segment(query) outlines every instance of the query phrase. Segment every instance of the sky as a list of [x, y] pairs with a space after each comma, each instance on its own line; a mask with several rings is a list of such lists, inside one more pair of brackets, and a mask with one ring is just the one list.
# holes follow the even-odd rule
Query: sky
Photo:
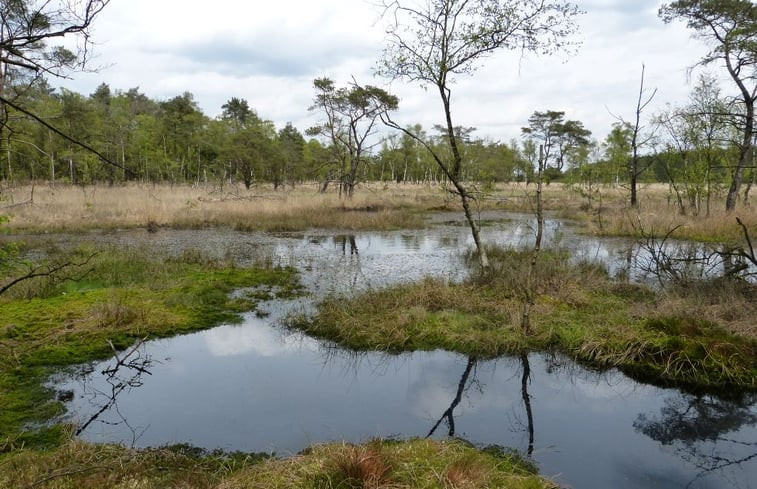
[[[91, 66], [100, 68], [96, 73], [75, 73], [70, 80], [58, 81], [58, 85], [87, 95], [103, 82], [115, 91], [136, 87], [152, 99], [165, 100], [190, 91], [204, 113], [212, 117], [221, 114], [221, 106], [232, 97], [244, 98], [260, 117], [273, 121], [279, 129], [289, 121], [302, 131], [318, 122], [317, 115], [308, 111], [314, 97], [313, 79], [328, 76], [338, 85], [346, 85], [354, 77], [359, 83], [381, 86], [400, 97], [399, 109], [392, 118], [404, 125], [419, 123], [428, 129], [444, 120], [439, 94], [410, 83], [376, 77], [373, 72], [385, 44], [385, 24], [373, 0], [276, 0], [267, 2], [243, 0], [112, 0], [95, 22], [92, 40], [96, 43]], [[634, 116], [642, 65], [646, 66], [646, 87], [657, 92], [646, 113], [651, 114], [669, 104], [684, 104], [697, 78], [687, 72], [708, 49], [679, 22], [666, 25], [656, 15], [661, 2], [655, 0], [578, 0], [577, 5], [586, 13], [579, 18], [578, 51], [573, 55], [537, 56], [499, 50], [470, 77], [459, 77], [452, 89], [452, 109], [455, 125], [477, 128], [474, 136], [504, 142], [520, 137], [520, 130], [534, 111], [564, 110], [567, 119], [581, 120], [597, 140], [603, 140], [618, 116], [630, 121]], [[725, 93], [733, 92], [724, 80]]]

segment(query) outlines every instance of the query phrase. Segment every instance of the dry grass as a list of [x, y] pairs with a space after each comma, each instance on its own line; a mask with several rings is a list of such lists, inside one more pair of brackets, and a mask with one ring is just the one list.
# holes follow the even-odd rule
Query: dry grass
[[[3, 226], [12, 231], [42, 231], [47, 232], [101, 228], [145, 227], [153, 231], [160, 227], [195, 228], [213, 226], [226, 226], [244, 230], [295, 231], [311, 228], [337, 228], [347, 230], [378, 230], [422, 227], [422, 213], [434, 210], [460, 210], [458, 199], [439, 185], [390, 184], [376, 183], [360, 186], [353, 199], [340, 199], [335, 189], [320, 194], [315, 183], [276, 191], [269, 187], [258, 187], [248, 190], [241, 187], [204, 187], [156, 185], [89, 186], [85, 187], [37, 185], [2, 189], [0, 214], [6, 214], [12, 219]], [[714, 200], [710, 217], [681, 215], [670, 196], [667, 185], [649, 184], [641, 187], [639, 209], [628, 208], [628, 190], [617, 186], [601, 186], [591, 202], [571, 185], [554, 183], [544, 188], [543, 198], [546, 209], [558, 212], [559, 216], [575, 219], [584, 223], [587, 231], [594, 234], [635, 236], [640, 223], [646, 231], [662, 235], [679, 225], [674, 237], [704, 241], [741, 242], [743, 235], [735, 220], [736, 215], [757, 235], [757, 208], [739, 207], [733, 216], [724, 213], [722, 199]], [[479, 208], [531, 212], [534, 208], [535, 186], [522, 184], [500, 184], [490, 191], [479, 194], [475, 203]]]
[[335, 190], [320, 194], [313, 185], [277, 191], [267, 188], [249, 189], [229, 187], [223, 189], [183, 186], [133, 184], [113, 187], [101, 186], [76, 187], [59, 185], [54, 188], [47, 186], [23, 187], [4, 190], [5, 201], [0, 211], [11, 218], [5, 227], [11, 230], [49, 231], [126, 227], [146, 227], [154, 229], [162, 226], [186, 228], [224, 226], [253, 230], [286, 231], [320, 227], [348, 229], [389, 229], [419, 227], [422, 221], [416, 211], [443, 204], [443, 194], [438, 188], [412, 185], [368, 186], [359, 190], [352, 200], [340, 199]]
[[639, 231], [643, 230], [645, 234], [656, 237], [664, 237], [669, 231], [676, 229], [671, 235], [672, 238], [708, 242], [719, 242], [735, 244], [741, 244], [744, 238], [743, 231], [737, 224], [736, 217], [740, 218], [748, 228], [752, 236], [757, 236], [757, 209], [749, 208], [743, 208], [733, 213], [727, 213], [723, 210], [713, 210], [709, 217], [701, 216], [682, 215], [662, 207], [655, 210], [650, 209], [637, 211], [625, 208], [619, 208], [611, 209], [603, 215], [603, 225], [601, 229], [596, 220], [592, 221], [589, 228], [592, 233], [603, 235], [632, 236], [637, 236]]
[[[591, 203], [570, 185], [557, 183], [544, 187], [543, 199], [545, 209], [556, 211], [559, 216], [576, 220], [584, 223], [586, 232], [599, 235], [636, 236], [640, 226], [648, 233], [658, 236], [663, 236], [673, 229], [678, 228], [672, 237], [682, 239], [741, 243], [744, 233], [737, 223], [735, 217], [740, 217], [750, 230], [753, 236], [757, 235], [757, 207], [740, 206], [733, 214], [727, 214], [724, 209], [724, 197], [713, 199], [710, 215], [706, 216], [704, 210], [698, 216], [681, 214], [666, 184], [647, 184], [640, 187], [639, 194], [639, 205], [637, 209], [630, 208], [628, 190], [618, 186], [605, 186], [598, 188], [600, 195], [594, 195]], [[534, 212], [535, 185], [519, 184], [500, 185], [484, 199], [484, 206], [528, 212]]]
[[663, 316], [683, 318], [696, 318], [720, 325], [730, 334], [752, 339], [757, 342], [757, 288], [739, 281], [720, 280], [716, 279], [699, 283], [689, 283], [661, 293], [654, 305], [654, 310], [658, 316]]
[[213, 489], [234, 467], [256, 463], [256, 457], [239, 457], [235, 459], [224, 455], [199, 456], [181, 449], [155, 449], [136, 451], [113, 445], [95, 445], [78, 441], [71, 441], [56, 449], [48, 452], [18, 450], [0, 460], [0, 487], [11, 489], [47, 488], [52, 489], [162, 488]]
[[411, 440], [406, 442], [389, 442], [377, 440], [363, 445], [341, 444], [319, 445], [307, 450], [301, 455], [288, 460], [270, 460], [258, 466], [243, 470], [222, 483], [218, 489], [288, 488], [348, 489], [369, 488], [401, 489], [410, 488], [446, 489], [474, 487], [479, 488], [545, 489], [557, 487], [551, 482], [533, 474], [530, 467], [513, 454], [482, 452], [460, 441]]
[[418, 488], [437, 489], [470, 488], [553, 489], [557, 485], [534, 474], [534, 468], [516, 455], [494, 449], [482, 451], [457, 440], [443, 442], [430, 440], [388, 441], [375, 440], [361, 445], [338, 443], [314, 446], [301, 454], [286, 460], [268, 459], [262, 462], [260, 456], [240, 454], [207, 453], [188, 447], [136, 450], [110, 445], [94, 445], [73, 440], [50, 452], [18, 450], [0, 460], [0, 487], [7, 489], [99, 489], [122, 488], [158, 489], [169, 488], [202, 489], [304, 488], [315, 489], [405, 489]]

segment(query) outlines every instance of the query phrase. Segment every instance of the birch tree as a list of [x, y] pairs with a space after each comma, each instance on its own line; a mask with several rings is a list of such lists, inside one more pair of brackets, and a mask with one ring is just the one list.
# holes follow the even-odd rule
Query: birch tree
[[486, 58], [501, 50], [546, 54], [561, 50], [571, 45], [570, 38], [576, 30], [574, 19], [580, 12], [576, 6], [568, 2], [552, 0], [386, 0], [384, 18], [388, 20], [386, 45], [379, 66], [378, 73], [393, 79], [400, 79], [432, 88], [438, 93], [443, 111], [448, 149], [447, 156], [436, 151], [410, 130], [386, 117], [386, 123], [412, 137], [428, 149], [459, 197], [477, 249], [481, 268], [488, 268], [488, 259], [480, 238], [478, 225], [471, 210], [471, 202], [475, 197], [463, 179], [465, 162], [460, 147], [452, 115], [452, 87], [457, 76], [470, 76], [481, 66]]

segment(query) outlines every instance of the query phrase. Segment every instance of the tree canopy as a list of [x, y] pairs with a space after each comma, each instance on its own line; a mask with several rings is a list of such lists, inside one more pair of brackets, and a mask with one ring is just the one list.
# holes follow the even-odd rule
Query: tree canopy
[[660, 7], [659, 15], [666, 22], [681, 20], [686, 21], [687, 27], [695, 31], [695, 35], [711, 46], [711, 50], [698, 62], [703, 66], [716, 61], [722, 61], [730, 77], [738, 88], [743, 109], [729, 112], [736, 120], [741, 130], [740, 153], [737, 164], [733, 167], [731, 183], [726, 201], [726, 210], [730, 211], [734, 210], [745, 171], [753, 166], [753, 149], [755, 133], [755, 102], [757, 102], [757, 6], [751, 0], [679, 0]]

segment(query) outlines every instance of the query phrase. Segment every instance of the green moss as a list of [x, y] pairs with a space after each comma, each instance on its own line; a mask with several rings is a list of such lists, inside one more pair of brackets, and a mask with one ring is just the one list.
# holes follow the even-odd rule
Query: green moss
[[110, 251], [99, 254], [91, 264], [86, 282], [68, 282], [61, 285], [37, 284], [23, 293], [37, 292], [32, 298], [13, 297], [0, 299], [0, 442], [0, 451], [16, 446], [21, 442], [34, 445], [58, 440], [59, 430], [34, 426], [60, 413], [61, 405], [52, 400], [52, 393], [41, 386], [51, 367], [77, 364], [112, 356], [112, 348], [124, 349], [143, 338], [160, 338], [204, 329], [218, 324], [239, 321], [241, 312], [253, 311], [258, 302], [253, 296], [231, 297], [229, 293], [240, 288], [256, 289], [258, 297], [290, 296], [299, 292], [300, 288], [295, 271], [287, 268], [250, 269], [198, 258], [194, 253], [187, 262], [177, 259], [168, 260], [146, 253]]

